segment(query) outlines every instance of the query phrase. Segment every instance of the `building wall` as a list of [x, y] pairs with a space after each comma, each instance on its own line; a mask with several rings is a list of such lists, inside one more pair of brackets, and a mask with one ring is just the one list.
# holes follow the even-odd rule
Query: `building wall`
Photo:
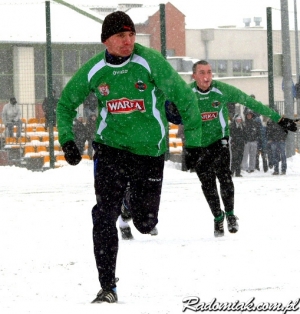
[[[167, 50], [174, 50], [174, 56], [185, 56], [186, 54], [185, 38], [186, 34], [185, 29], [185, 16], [176, 8], [170, 3], [167, 3], [165, 7], [166, 19], [166, 46]], [[161, 31], [160, 20], [160, 12], [159, 10], [152, 16], [150, 16], [148, 22], [145, 24], [137, 24], [136, 29], [137, 33], [150, 34], [150, 47], [151, 47], [161, 52], [161, 40], [160, 35]]]
[[[267, 34], [266, 30], [260, 29], [216, 29], [204, 30], [186, 29], [186, 53], [189, 57], [201, 59], [254, 59], [254, 68], [259, 69], [267, 69]], [[204, 31], [211, 33], [205, 38], [203, 37]], [[210, 40], [205, 40], [207, 38]]]
[[[206, 29], [186, 29], [186, 56], [199, 59], [224, 59], [228, 60], [241, 59], [253, 59], [253, 69], [259, 69], [268, 70], [267, 29], [252, 27], [250, 28]], [[296, 60], [295, 37], [295, 33], [292, 29], [290, 33], [291, 57], [292, 73], [296, 74]], [[281, 31], [273, 31], [273, 54], [275, 55], [282, 54]]]

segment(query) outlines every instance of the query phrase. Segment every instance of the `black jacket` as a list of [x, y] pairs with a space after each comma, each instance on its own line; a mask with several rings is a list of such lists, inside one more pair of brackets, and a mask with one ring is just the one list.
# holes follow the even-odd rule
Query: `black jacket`
[[286, 131], [280, 126], [276, 123], [270, 120], [267, 123], [267, 131], [266, 129], [267, 137], [268, 141], [275, 141], [273, 142], [285, 141], [287, 137], [288, 131]]
[[96, 127], [96, 118], [94, 121], [90, 116], [87, 121], [85, 126], [86, 128], [87, 139], [90, 140], [94, 140]]
[[248, 142], [253, 142], [255, 141], [260, 142], [261, 140], [261, 127], [259, 123], [252, 118], [250, 119], [246, 118], [245, 121], [245, 141]]
[[231, 141], [231, 145], [234, 145], [244, 147], [245, 141], [245, 127], [244, 122], [241, 122], [239, 126], [238, 125], [234, 120], [230, 125], [230, 131]]

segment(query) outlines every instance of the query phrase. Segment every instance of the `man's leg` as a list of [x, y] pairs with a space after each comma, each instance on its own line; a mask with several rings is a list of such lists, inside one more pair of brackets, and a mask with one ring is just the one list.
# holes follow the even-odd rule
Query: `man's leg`
[[281, 158], [281, 173], [282, 175], [286, 174], [287, 164], [286, 152], [285, 151], [286, 146], [285, 142], [279, 142], [279, 147]]
[[244, 147], [243, 155], [242, 164], [242, 170], [247, 171], [249, 170], [248, 164], [248, 160], [249, 154], [250, 146], [249, 142], [247, 142]]
[[220, 200], [217, 188], [216, 179], [215, 166], [214, 161], [218, 153], [219, 145], [218, 143], [212, 145], [206, 149], [206, 154], [202, 156], [201, 164], [198, 164], [195, 170], [201, 183], [202, 190], [212, 213], [214, 217], [214, 236], [219, 237], [224, 236], [224, 229], [223, 225], [224, 219], [224, 213], [221, 209], [220, 204]]
[[250, 145], [249, 158], [249, 171], [253, 172], [255, 170], [256, 162], [257, 146], [257, 142], [250, 142], [249, 145]]
[[124, 175], [124, 169], [126, 173], [126, 153], [120, 150], [114, 149], [104, 145], [99, 145], [94, 156], [94, 161], [95, 189], [97, 200], [97, 205], [95, 205], [92, 212], [93, 222], [93, 230], [94, 252], [99, 275], [99, 279], [102, 289], [98, 294], [96, 299], [92, 302], [117, 302], [116, 292], [114, 290], [116, 287], [116, 281], [115, 274], [118, 249], [118, 232], [116, 226], [117, 219], [120, 214], [121, 201], [128, 181]]
[[271, 146], [272, 150], [273, 162], [274, 170], [273, 175], [278, 175], [279, 173], [279, 161], [280, 155], [278, 151], [278, 147], [277, 142], [272, 142]]
[[6, 127], [7, 125], [7, 136], [9, 137], [13, 137], [14, 136], [13, 129], [13, 123], [9, 122], [11, 123], [7, 123]]
[[224, 206], [228, 229], [229, 233], [234, 233], [238, 231], [238, 227], [237, 218], [234, 214], [234, 186], [229, 168], [230, 162], [229, 152], [226, 151], [226, 147], [221, 149], [216, 156], [218, 156], [215, 161], [215, 169], [220, 185], [220, 192], [221, 196]]
[[130, 186], [130, 205], [133, 222], [135, 226], [141, 233], [155, 235], [156, 227], [158, 220], [158, 216], [163, 178], [164, 160], [164, 155], [163, 155], [157, 157], [133, 155], [133, 161], [131, 165]]
[[22, 126], [22, 122], [23, 121], [19, 120], [15, 122], [15, 124], [17, 128], [16, 137], [20, 137], [21, 135]]
[[120, 228], [121, 235], [123, 240], [132, 240], [133, 238], [133, 237], [130, 226], [126, 220], [125, 222], [122, 218], [122, 216], [121, 214], [118, 218], [119, 230]]
[[94, 251], [96, 262], [97, 267], [99, 275], [99, 279], [101, 286], [103, 290], [108, 291], [116, 287], [115, 282], [115, 276], [116, 262], [118, 250], [118, 236], [116, 226], [117, 215], [114, 215], [113, 211], [105, 213], [102, 209], [103, 209], [99, 195], [97, 198], [97, 205], [95, 205], [92, 211], [93, 225], [93, 233]]

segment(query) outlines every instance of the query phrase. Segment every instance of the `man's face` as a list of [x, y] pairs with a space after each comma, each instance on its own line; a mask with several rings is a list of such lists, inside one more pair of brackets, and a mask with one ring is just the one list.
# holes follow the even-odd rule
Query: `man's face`
[[212, 81], [212, 70], [210, 65], [206, 65], [198, 64], [195, 71], [192, 76], [195, 81], [196, 81], [197, 85], [201, 90], [205, 90], [209, 89], [210, 86]]
[[109, 53], [114, 56], [121, 57], [125, 57], [130, 56], [134, 48], [134, 44], [135, 42], [136, 36], [134, 32], [131, 32], [127, 31], [129, 32], [124, 32], [118, 33], [108, 38], [104, 43]]

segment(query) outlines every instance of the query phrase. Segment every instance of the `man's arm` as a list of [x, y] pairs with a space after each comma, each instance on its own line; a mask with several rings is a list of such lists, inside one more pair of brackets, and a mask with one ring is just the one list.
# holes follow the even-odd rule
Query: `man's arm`
[[215, 82], [216, 86], [220, 85], [226, 88], [228, 93], [232, 98], [230, 101], [239, 103], [249, 108], [255, 112], [260, 114], [266, 117], [268, 117], [273, 121], [279, 124], [283, 129], [295, 132], [297, 130], [297, 126], [294, 120], [288, 118], [282, 117], [279, 113], [253, 98], [237, 88], [231, 85], [227, 84], [223, 82]]
[[[186, 147], [198, 147], [201, 145], [202, 129], [202, 125], [200, 112], [198, 108], [198, 101], [195, 94], [189, 86], [163, 57], [158, 52], [155, 59], [155, 65], [153, 62], [153, 72], [152, 74], [157, 85], [165, 94], [167, 99], [172, 102], [175, 103], [184, 124], [186, 143]], [[165, 69], [162, 72], [161, 69]]]

